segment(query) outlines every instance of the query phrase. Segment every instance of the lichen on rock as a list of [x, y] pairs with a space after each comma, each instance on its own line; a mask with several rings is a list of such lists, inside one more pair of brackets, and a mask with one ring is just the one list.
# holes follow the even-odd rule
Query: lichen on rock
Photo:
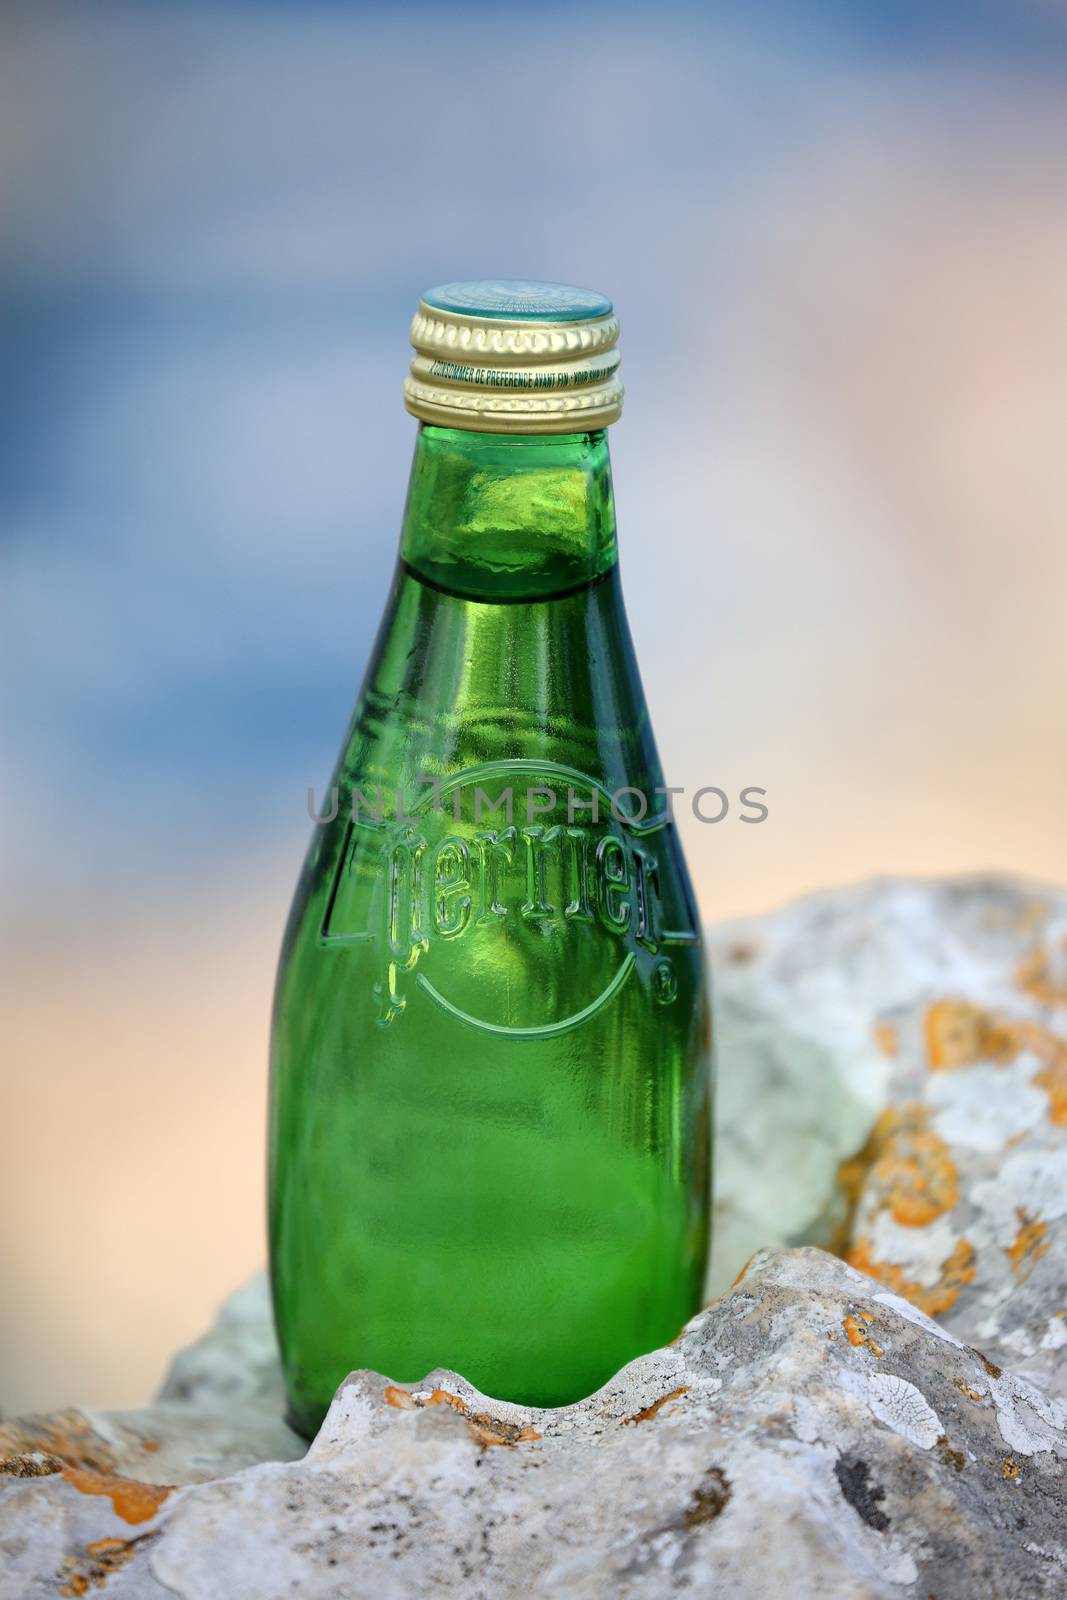
[[[767, 1167], [807, 1173], [802, 1238], [838, 1249], [854, 1264], [1002, 1364], [1027, 1373], [1055, 1394], [1067, 1394], [1067, 1366], [1058, 1353], [1067, 1343], [1067, 895], [996, 879], [982, 878], [938, 883], [879, 883], [803, 902], [752, 925], [712, 935], [725, 979], [723, 1054], [736, 1068], [762, 1058], [768, 1036], [782, 1042], [801, 1032], [806, 1058], [815, 1059], [827, 1124], [815, 1149], [796, 1163], [796, 1146], [815, 1110], [802, 1059], [785, 1078], [784, 1099], [802, 1108], [769, 1134]], [[729, 1120], [720, 1137], [720, 1204], [728, 1219], [745, 1211], [755, 1158], [739, 1172], [734, 1123]], [[855, 1126], [859, 1104], [870, 1107], [869, 1125], [832, 1171], [833, 1155]], [[750, 953], [740, 985], [723, 958], [740, 938]], [[763, 1242], [789, 1242], [799, 1236], [782, 1210]]]
[[[675, 1345], [634, 1362], [588, 1401], [549, 1411], [482, 1396], [459, 1375], [440, 1371], [413, 1385], [356, 1372], [341, 1386], [319, 1435], [302, 1460], [264, 1464], [142, 1501], [80, 1471], [12, 1482], [0, 1505], [0, 1549], [8, 1560], [0, 1594], [32, 1600], [106, 1541], [124, 1541], [106, 1578], [109, 1595], [208, 1600], [405, 1596], [422, 1593], [492, 1596], [651, 1596], [714, 1588], [744, 1597], [780, 1595], [1054, 1595], [1067, 1579], [1063, 1518], [1067, 1408], [1007, 1373], [993, 1379], [982, 1356], [940, 1333], [918, 1312], [828, 1253], [805, 1250], [758, 1252], [734, 1289], [693, 1320]], [[876, 1333], [881, 1355], [845, 1336], [849, 1318]]]

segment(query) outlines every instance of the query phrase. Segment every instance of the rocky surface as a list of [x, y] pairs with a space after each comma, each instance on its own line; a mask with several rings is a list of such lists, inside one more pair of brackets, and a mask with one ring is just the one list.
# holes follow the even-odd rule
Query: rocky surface
[[1067, 1584], [1063, 1507], [1067, 1409], [969, 1349], [896, 1295], [821, 1251], [760, 1252], [735, 1289], [694, 1320], [674, 1346], [638, 1360], [592, 1398], [576, 1406], [546, 1412], [490, 1400], [453, 1373], [435, 1372], [418, 1385], [398, 1385], [370, 1372], [348, 1378], [307, 1456], [171, 1491], [71, 1468], [17, 1483], [0, 1511], [1, 1594], [27, 1600], [106, 1585], [111, 1596], [204, 1599], [437, 1595], [658, 1596], [687, 1588], [743, 1595], [1055, 1595]]
[[713, 1287], [721, 1284], [739, 1245], [812, 1241], [843, 1250], [848, 1260], [931, 1313], [954, 1333], [1060, 1395], [1067, 1389], [1067, 895], [984, 879], [932, 884], [881, 883], [800, 903], [779, 914], [712, 935], [722, 1005], [719, 1193], [721, 1256], [713, 1265]]
[[65, 1411], [0, 1427], [0, 1600], [104, 1590], [115, 1597], [405, 1597], [412, 1594], [630, 1596], [723, 1592], [739, 1596], [1052, 1596], [1067, 1592], [1067, 1042], [1067, 897], [985, 879], [948, 884], [880, 884], [826, 896], [713, 934], [720, 1017], [718, 1240], [711, 1284], [721, 1289], [753, 1247], [818, 1242], [847, 1256], [862, 1274], [822, 1249], [763, 1248], [672, 1346], [639, 1359], [581, 1405], [543, 1412], [487, 1398], [451, 1372], [405, 1386], [368, 1372], [347, 1379], [310, 1451], [280, 1423], [281, 1388], [263, 1281], [231, 1300], [211, 1335], [178, 1357], [157, 1404], [125, 1415]]
[[157, 1485], [185, 1484], [216, 1479], [267, 1459], [290, 1460], [303, 1454], [307, 1445], [283, 1424], [284, 1390], [272, 1324], [266, 1278], [262, 1275], [229, 1299], [210, 1333], [176, 1357], [156, 1403], [137, 1411], [101, 1412], [68, 1408], [42, 1416], [31, 1414], [0, 1425], [0, 1469], [12, 1476], [42, 1474], [61, 1465]]

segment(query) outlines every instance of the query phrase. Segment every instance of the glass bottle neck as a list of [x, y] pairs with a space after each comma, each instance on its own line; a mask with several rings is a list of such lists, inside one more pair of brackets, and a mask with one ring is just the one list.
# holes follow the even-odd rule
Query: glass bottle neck
[[419, 429], [403, 524], [400, 558], [415, 577], [455, 595], [489, 601], [545, 600], [577, 590], [603, 576], [616, 562], [616, 526], [606, 431], [544, 436], [488, 434], [422, 424]]

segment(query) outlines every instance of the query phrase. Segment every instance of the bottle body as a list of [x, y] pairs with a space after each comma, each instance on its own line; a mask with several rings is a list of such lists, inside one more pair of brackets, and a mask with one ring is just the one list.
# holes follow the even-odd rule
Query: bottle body
[[407, 1382], [440, 1365], [458, 1370], [485, 1392], [530, 1403], [563, 1404], [588, 1394], [632, 1357], [673, 1337], [698, 1305], [706, 1255], [710, 1136], [709, 1008], [698, 919], [665, 794], [621, 601], [605, 436], [601, 433], [534, 441], [490, 439], [429, 427], [420, 430], [398, 575], [335, 776], [337, 817], [316, 827], [287, 929], [276, 993], [272, 1047], [270, 1221], [275, 1310], [294, 1423], [313, 1432], [344, 1374], [365, 1365]]

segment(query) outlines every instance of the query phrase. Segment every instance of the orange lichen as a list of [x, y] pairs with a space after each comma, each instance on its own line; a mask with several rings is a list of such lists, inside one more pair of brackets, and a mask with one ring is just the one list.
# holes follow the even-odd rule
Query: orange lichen
[[[992, 1060], [1003, 1066], [1016, 1058], [1022, 1049], [1035, 1053], [1044, 1065], [1031, 1080], [1049, 1094], [1051, 1121], [1067, 1126], [1067, 1041], [1038, 1022], [988, 1013], [965, 1001], [940, 1001], [931, 1006], [926, 1017], [927, 1058], [931, 1071], [969, 1066], [980, 1060]], [[1067, 990], [1044, 988], [1033, 975], [1035, 969], [1025, 963], [1020, 970], [1020, 983], [1045, 1004], [1067, 1004]]]
[[959, 1198], [958, 1173], [946, 1142], [929, 1128], [930, 1108], [916, 1102], [882, 1112], [871, 1135], [872, 1158], [867, 1173], [866, 1192], [874, 1211], [888, 1210], [894, 1221], [908, 1227], [923, 1227], [954, 1208]]
[[741, 1282], [748, 1270], [755, 1256], [759, 1252], [753, 1252], [746, 1260], [736, 1275], [730, 1286], [732, 1290]]
[[661, 1397], [629, 1418], [625, 1419], [626, 1424], [635, 1424], [651, 1420], [657, 1415], [661, 1408], [670, 1401], [680, 1397], [688, 1392], [689, 1385], [682, 1385]]
[[976, 1272], [974, 1248], [969, 1241], [961, 1237], [942, 1265], [940, 1279], [933, 1286], [925, 1287], [906, 1278], [903, 1269], [897, 1264], [879, 1261], [873, 1257], [871, 1242], [868, 1238], [858, 1239], [846, 1255], [847, 1262], [858, 1270], [878, 1280], [932, 1317], [942, 1315], [954, 1306], [963, 1285], [972, 1282]]
[[1000, 1472], [1003, 1479], [1014, 1480], [1021, 1478], [1021, 1468], [1013, 1456], [1009, 1455], [1004, 1460], [1001, 1465]]
[[1016, 983], [1023, 990], [1044, 1005], [1055, 1006], [1067, 1006], [1067, 985], [1052, 978], [1049, 954], [1044, 947], [1038, 946], [1025, 957], [1016, 970]]
[[386, 1403], [399, 1409], [420, 1409], [445, 1403], [466, 1420], [470, 1434], [483, 1450], [496, 1446], [511, 1447], [519, 1443], [536, 1441], [542, 1436], [529, 1425], [522, 1426], [492, 1418], [487, 1413], [473, 1413], [460, 1397], [444, 1389], [436, 1388], [428, 1395], [415, 1395], [395, 1385], [387, 1385], [384, 1394]]
[[100, 1559], [113, 1557], [126, 1551], [130, 1548], [130, 1542], [119, 1538], [103, 1538], [92, 1542], [86, 1546], [87, 1555], [95, 1559]]
[[874, 1024], [873, 1032], [876, 1044], [886, 1057], [893, 1059], [899, 1054], [899, 1035], [897, 1027], [893, 1024], [885, 1021], [879, 1021]]
[[107, 1473], [114, 1469], [115, 1459], [111, 1446], [97, 1435], [84, 1415], [75, 1409], [69, 1408], [44, 1416], [28, 1416], [19, 1421], [0, 1425], [0, 1458], [10, 1455], [40, 1454], [55, 1459], [63, 1465]]
[[155, 1516], [160, 1506], [172, 1491], [172, 1486], [156, 1485], [81, 1468], [67, 1467], [62, 1475], [80, 1492], [87, 1495], [105, 1495], [110, 1498], [115, 1513], [125, 1521], [134, 1524], [146, 1521]]
[[895, 1221], [905, 1226], [924, 1226], [951, 1209], [959, 1202], [958, 1174], [947, 1144], [929, 1128], [930, 1108], [916, 1101], [882, 1111], [861, 1150], [838, 1166], [837, 1183], [845, 1198], [845, 1212], [831, 1236], [830, 1249], [849, 1260], [857, 1211], [862, 1194], [872, 1212], [888, 1210]]
[[861, 1192], [875, 1155], [873, 1133], [862, 1149], [839, 1164], [836, 1176], [837, 1185], [844, 1198], [844, 1211], [834, 1228], [828, 1241], [830, 1251], [839, 1256], [843, 1256], [849, 1246]]
[[928, 1067], [932, 1070], [949, 1070], [972, 1065], [981, 1060], [994, 1060], [1004, 1064], [1012, 1059], [1018, 1050], [1010, 1031], [990, 1013], [968, 1001], [947, 999], [933, 1003], [926, 1013], [925, 1030]]
[[1034, 1085], [1045, 1090], [1050, 1100], [1050, 1120], [1059, 1125], [1067, 1125], [1067, 1040], [1051, 1030], [1032, 1020], [999, 1018], [995, 1024], [997, 1034], [1012, 1056], [1025, 1049], [1037, 1056], [1042, 1065], [1032, 1078]]
[[69, 1574], [67, 1581], [60, 1590], [60, 1594], [65, 1597], [85, 1595], [91, 1587], [102, 1587], [116, 1570], [127, 1562], [135, 1552], [137, 1541], [129, 1541], [117, 1538], [103, 1538], [92, 1542], [85, 1547], [85, 1557], [67, 1557], [63, 1567]]
[[[861, 1326], [854, 1315], [850, 1314], [845, 1317], [842, 1327], [851, 1345], [855, 1348], [868, 1347], [875, 1356], [880, 1358], [884, 1353], [882, 1347], [875, 1342]], [[874, 1320], [870, 1314], [860, 1313], [863, 1320], [869, 1323]]]
[[[1036, 1021], [989, 1013], [967, 1001], [945, 1000], [934, 1003], [926, 1013], [925, 1028], [928, 1064], [931, 1070], [947, 1070], [970, 1066], [981, 1060], [991, 1060], [1002, 1066], [1014, 1060], [1023, 1049], [1035, 1053], [1043, 1064], [1032, 1081], [1048, 1093], [1051, 1103], [1050, 1119], [1060, 1125], [1067, 1125], [1067, 1041]], [[1041, 974], [1046, 972], [1043, 953], [1038, 951], [1041, 962], [1031, 955], [1016, 974], [1021, 985], [1044, 1004], [1067, 1005], [1067, 990], [1047, 984]]]
[[1029, 1276], [1037, 1260], [1049, 1249], [1048, 1224], [1035, 1217], [1030, 1217], [1023, 1208], [1015, 1208], [1020, 1225], [1018, 1233], [1010, 1246], [1006, 1247], [1006, 1252], [1012, 1264], [1013, 1273], [1019, 1281], [1024, 1281]]
[[890, 1139], [896, 1130], [901, 1113], [893, 1108], [887, 1108], [876, 1119], [864, 1144], [856, 1153], [839, 1164], [837, 1175], [837, 1182], [851, 1205], [857, 1202], [872, 1167], [884, 1152]]
[[472, 1437], [481, 1447], [483, 1451], [492, 1447], [513, 1447], [517, 1444], [538, 1441], [542, 1436], [530, 1426], [521, 1426], [503, 1423], [482, 1414], [467, 1417], [468, 1428]]
[[954, 1386], [964, 1395], [974, 1403], [978, 1404], [982, 1402], [983, 1396], [981, 1392], [967, 1386], [962, 1379], [953, 1379]]
[[1067, 1125], [1067, 1050], [1060, 1049], [1042, 1070], [1034, 1074], [1032, 1081], [1034, 1085], [1045, 1090], [1049, 1096], [1050, 1104], [1049, 1116], [1052, 1122], [1059, 1125]]

